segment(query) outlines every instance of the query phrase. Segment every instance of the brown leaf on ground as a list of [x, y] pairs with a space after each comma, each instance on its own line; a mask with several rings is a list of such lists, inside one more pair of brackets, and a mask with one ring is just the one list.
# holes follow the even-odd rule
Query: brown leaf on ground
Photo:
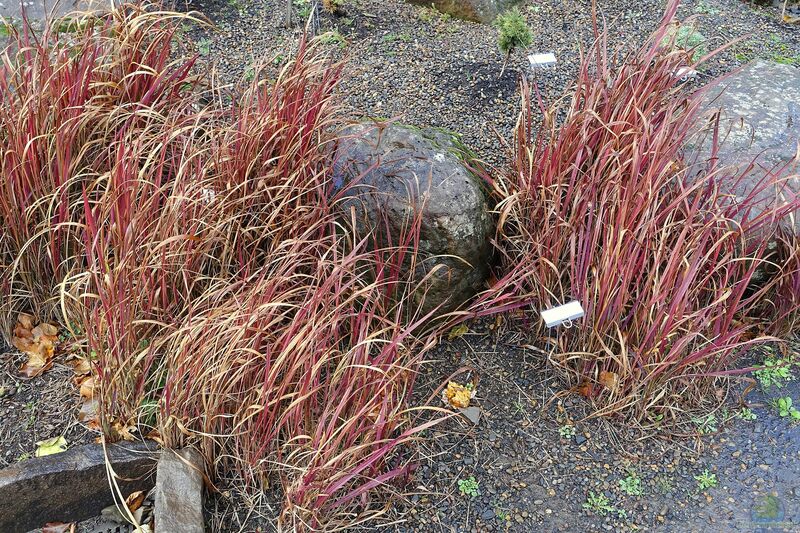
[[28, 355], [28, 360], [20, 368], [19, 372], [27, 377], [32, 378], [40, 375], [52, 367], [52, 360], [54, 356], [54, 349], [52, 345], [42, 344], [34, 344], [25, 349], [20, 348], [15, 341], [15, 346]]
[[144, 501], [145, 497], [144, 491], [137, 491], [132, 493], [126, 498], [125, 503], [128, 508], [132, 513], [139, 509]]
[[91, 429], [100, 430], [98, 401], [95, 399], [87, 399], [81, 406], [77, 417], [80, 422], [86, 424]]
[[152, 440], [163, 446], [163, 440], [160, 433], [157, 429], [152, 429], [145, 435], [145, 439]]
[[34, 317], [25, 313], [20, 313], [18, 317], [18, 325], [25, 329], [29, 331], [33, 329], [34, 325]]
[[51, 324], [43, 323], [33, 326], [33, 317], [25, 314], [20, 314], [14, 332], [12, 343], [16, 348], [27, 355], [28, 359], [20, 368], [20, 373], [30, 378], [38, 376], [53, 366], [52, 362], [55, 352], [55, 347], [58, 342], [57, 328]]
[[83, 398], [90, 399], [94, 398], [95, 378], [91, 376], [82, 380], [80, 386], [80, 394]]
[[132, 441], [136, 439], [136, 437], [134, 434], [136, 431], [136, 426], [132, 425], [128, 426], [118, 421], [114, 421], [112, 425], [112, 434], [119, 439], [127, 441]]
[[619, 384], [619, 377], [617, 373], [613, 372], [605, 371], [601, 371], [599, 377], [600, 384], [614, 393], [616, 391]]
[[450, 382], [443, 394], [445, 402], [451, 406], [457, 408], [464, 408], [469, 407], [470, 400], [472, 397], [472, 391], [468, 388], [455, 382]]
[[91, 365], [87, 358], [81, 357], [77, 357], [72, 359], [67, 362], [73, 367], [76, 376], [85, 376], [91, 374]]

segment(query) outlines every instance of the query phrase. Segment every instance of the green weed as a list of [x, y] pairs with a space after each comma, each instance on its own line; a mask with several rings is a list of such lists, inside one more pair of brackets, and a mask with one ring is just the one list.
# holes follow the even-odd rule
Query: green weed
[[787, 397], [778, 398], [770, 401], [771, 404], [781, 417], [789, 417], [793, 420], [800, 420], [800, 411], [793, 404], [792, 398], [787, 396]]
[[623, 518], [627, 518], [627, 513], [624, 509], [620, 509], [612, 505], [607, 497], [602, 493], [595, 494], [593, 491], [590, 491], [587, 497], [587, 501], [583, 504], [583, 508], [591, 512], [604, 516], [608, 515], [609, 513], [616, 514]]
[[474, 498], [480, 494], [479, 487], [479, 483], [474, 476], [470, 476], [469, 478], [458, 480], [457, 484], [459, 491], [462, 495], [467, 496]]
[[700, 474], [693, 477], [697, 482], [697, 487], [700, 492], [707, 490], [707, 489], [716, 487], [718, 485], [718, 481], [716, 476], [714, 473], [710, 473], [708, 469], [706, 469]]
[[631, 470], [628, 475], [623, 479], [619, 480], [619, 484], [623, 492], [631, 496], [641, 496], [643, 493], [642, 483], [636, 472]]

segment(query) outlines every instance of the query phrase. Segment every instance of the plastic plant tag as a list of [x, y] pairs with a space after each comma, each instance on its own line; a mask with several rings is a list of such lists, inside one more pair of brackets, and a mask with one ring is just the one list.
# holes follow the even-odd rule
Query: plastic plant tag
[[534, 69], [538, 68], [554, 66], [557, 61], [555, 55], [552, 53], [544, 53], [540, 54], [532, 54], [528, 56], [529, 61]]
[[541, 311], [541, 315], [547, 327], [550, 328], [558, 326], [566, 322], [581, 318], [584, 316], [584, 310], [578, 301], [572, 301], [566, 304], [549, 309]]
[[688, 67], [681, 67], [674, 73], [674, 77], [678, 79], [683, 82], [696, 79], [698, 76], [698, 72], [695, 70]]

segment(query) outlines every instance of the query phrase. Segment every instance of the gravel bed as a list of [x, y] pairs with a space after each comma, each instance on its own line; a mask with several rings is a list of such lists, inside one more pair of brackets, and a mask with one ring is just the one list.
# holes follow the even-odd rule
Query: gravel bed
[[71, 382], [75, 371], [63, 362], [64, 355], [55, 356], [53, 367], [41, 375], [33, 378], [26, 378], [18, 373], [19, 368], [25, 360], [25, 356], [7, 349], [0, 340], [0, 436], [0, 468], [34, 457], [38, 442], [63, 435], [70, 447], [90, 443], [93, 437], [92, 433], [77, 420], [80, 403], [79, 389]]
[[[396, 0], [349, 0], [338, 16], [322, 14], [319, 33], [327, 33], [328, 47], [348, 62], [341, 89], [350, 117], [397, 117], [414, 125], [444, 127], [462, 134], [466, 143], [489, 163], [502, 163], [505, 152], [501, 139], [508, 139], [518, 113], [517, 84], [521, 75], [531, 75], [524, 52], [514, 52], [505, 74], [501, 78], [502, 56], [496, 45], [496, 31], [490, 26], [438, 16], [432, 10]], [[202, 64], [215, 67], [221, 80], [232, 82], [242, 78], [255, 62], [290, 57], [301, 33], [300, 27], [285, 28], [284, 0], [193, 0], [187, 6], [206, 14], [216, 27], [191, 31]], [[735, 0], [694, 0], [686, 3], [679, 11], [679, 18], [698, 16], [699, 31], [707, 38], [707, 48], [713, 49], [739, 37], [746, 38], [701, 70], [700, 82], [759, 58], [800, 63], [800, 31], [797, 25], [780, 24], [778, 7], [763, 7]], [[554, 52], [559, 60], [555, 67], [542, 71], [534, 80], [548, 103], [563, 95], [575, 72], [581, 47], [586, 48], [593, 39], [590, 1], [530, 0], [520, 4], [535, 34], [529, 52]], [[665, 3], [652, 0], [630, 3], [618, 1], [600, 0], [597, 7], [609, 30], [611, 48], [629, 47], [644, 40], [658, 23]]]

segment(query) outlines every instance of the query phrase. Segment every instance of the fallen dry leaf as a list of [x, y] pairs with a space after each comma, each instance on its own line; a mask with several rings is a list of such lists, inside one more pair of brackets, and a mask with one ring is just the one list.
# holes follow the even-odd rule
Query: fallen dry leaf
[[62, 435], [43, 441], [37, 442], [37, 448], [35, 454], [36, 457], [41, 457], [64, 452], [67, 448], [67, 442], [64, 436]]
[[20, 313], [18, 317], [18, 322], [20, 326], [29, 331], [33, 329], [34, 325], [34, 316], [24, 313]]
[[127, 426], [123, 424], [116, 420], [112, 425], [112, 431], [115, 436], [123, 440], [128, 441], [132, 441], [136, 439], [136, 437], [134, 434], [137, 430], [136, 426], [132, 425], [131, 426]]
[[606, 388], [615, 393], [619, 384], [619, 377], [617, 373], [608, 371], [601, 371], [599, 378], [600, 383]]
[[585, 397], [589, 398], [594, 397], [592, 384], [587, 381], [583, 381], [577, 388], [578, 393]]
[[81, 406], [77, 417], [79, 421], [86, 424], [91, 429], [100, 429], [98, 402], [96, 399], [90, 399], [85, 401]]
[[144, 491], [137, 491], [132, 493], [126, 498], [125, 503], [128, 508], [132, 513], [139, 509], [144, 501], [145, 497]]
[[95, 382], [95, 378], [92, 376], [83, 380], [80, 385], [80, 395], [84, 398], [88, 399], [92, 399], [94, 396]]
[[12, 343], [16, 348], [27, 355], [28, 359], [19, 369], [20, 373], [30, 378], [38, 376], [53, 366], [52, 362], [55, 352], [55, 347], [58, 342], [57, 328], [51, 324], [43, 323], [33, 326], [33, 319], [30, 315], [20, 314], [14, 332]]
[[443, 393], [443, 398], [446, 403], [455, 408], [465, 408], [469, 407], [470, 400], [474, 395], [474, 391], [467, 387], [451, 381]]
[[72, 365], [76, 376], [85, 376], [91, 374], [91, 365], [87, 358], [81, 357], [77, 357], [70, 360], [68, 364]]

